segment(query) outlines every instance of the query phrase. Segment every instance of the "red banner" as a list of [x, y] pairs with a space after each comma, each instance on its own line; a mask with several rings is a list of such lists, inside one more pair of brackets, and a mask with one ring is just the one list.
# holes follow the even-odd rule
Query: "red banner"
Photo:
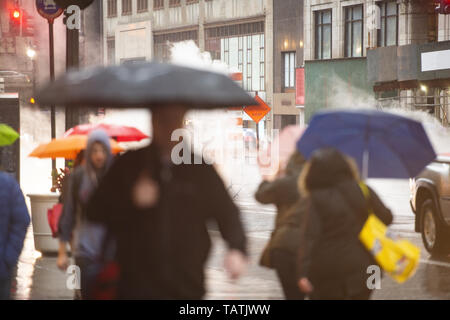
[[305, 77], [304, 68], [297, 68], [296, 71], [296, 105], [299, 106], [304, 106], [305, 102]]

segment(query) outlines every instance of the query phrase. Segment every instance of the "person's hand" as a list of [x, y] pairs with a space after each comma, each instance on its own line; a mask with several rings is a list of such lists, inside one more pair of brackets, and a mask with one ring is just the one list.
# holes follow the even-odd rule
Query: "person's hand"
[[248, 262], [246, 257], [245, 256], [242, 252], [238, 250], [232, 249], [227, 252], [224, 263], [224, 268], [225, 266], [226, 271], [231, 279], [234, 280], [238, 279], [246, 270]]
[[142, 209], [154, 207], [157, 203], [160, 196], [159, 191], [159, 187], [156, 181], [152, 179], [145, 175], [142, 175], [138, 180], [136, 184], [133, 189], [132, 198], [135, 206]]
[[306, 294], [308, 294], [312, 292], [313, 291], [313, 287], [310, 281], [306, 278], [301, 278], [298, 283], [298, 286], [301, 291]]
[[69, 259], [66, 253], [59, 253], [58, 255], [57, 262], [57, 266], [60, 270], [65, 271], [66, 271], [69, 265]]

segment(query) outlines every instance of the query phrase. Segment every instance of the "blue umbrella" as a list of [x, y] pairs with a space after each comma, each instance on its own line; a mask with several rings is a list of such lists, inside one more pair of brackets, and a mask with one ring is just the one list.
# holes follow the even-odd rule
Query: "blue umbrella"
[[425, 166], [435, 159], [436, 155], [421, 123], [404, 117], [379, 111], [365, 110], [363, 111], [335, 111], [318, 113], [312, 119], [308, 127], [297, 144], [297, 149], [308, 159], [315, 150], [326, 147], [333, 147], [355, 159], [361, 171], [364, 178], [405, 178], [414, 177], [423, 170]]

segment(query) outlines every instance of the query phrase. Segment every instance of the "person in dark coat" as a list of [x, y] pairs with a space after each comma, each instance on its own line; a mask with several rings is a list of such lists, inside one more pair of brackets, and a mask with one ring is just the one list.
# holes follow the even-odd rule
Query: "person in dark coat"
[[299, 188], [304, 198], [299, 202], [297, 210], [302, 212], [302, 236], [300, 240], [298, 267], [298, 286], [313, 299], [370, 299], [371, 291], [367, 286], [368, 273], [366, 268], [377, 264], [373, 257], [359, 240], [358, 236], [368, 216], [370, 207], [381, 221], [387, 225], [391, 224], [393, 217], [390, 210], [386, 208], [375, 192], [370, 188], [370, 201], [366, 200], [360, 187], [357, 167], [354, 161], [332, 148], [325, 148], [315, 152], [305, 166], [299, 179]]
[[[244, 271], [247, 260], [246, 255], [246, 239], [238, 210], [213, 166], [205, 164], [194, 164], [192, 155], [187, 147], [177, 153], [178, 141], [171, 141], [171, 134], [177, 129], [182, 128], [184, 115], [187, 109], [183, 106], [167, 106], [152, 109], [153, 141], [149, 146], [139, 150], [128, 152], [118, 158], [102, 181], [91, 199], [87, 209], [87, 216], [93, 221], [104, 222], [117, 240], [117, 260], [120, 270], [118, 293], [118, 299], [202, 299], [205, 293], [204, 282], [204, 269], [211, 245], [207, 227], [207, 221], [215, 221], [228, 247], [228, 251], [225, 260], [225, 267], [231, 277], [236, 279]], [[176, 165], [180, 156], [193, 162]]]
[[30, 223], [30, 218], [23, 194], [18, 184], [13, 177], [6, 173], [0, 172], [0, 300], [9, 300], [11, 291], [12, 276], [16, 266], [23, 247], [24, 240], [26, 235], [27, 229]]
[[263, 252], [260, 260], [260, 264], [266, 267], [275, 269], [287, 300], [300, 300], [304, 299], [304, 295], [297, 286], [296, 269], [298, 246], [298, 240], [300, 236], [300, 218], [296, 211], [292, 209], [293, 205], [299, 200], [300, 196], [297, 185], [298, 178], [305, 161], [302, 155], [296, 151], [290, 158], [283, 174], [273, 181], [263, 181], [258, 188], [255, 194], [256, 200], [264, 204], [276, 204], [277, 212], [275, 219], [275, 227], [270, 239]]

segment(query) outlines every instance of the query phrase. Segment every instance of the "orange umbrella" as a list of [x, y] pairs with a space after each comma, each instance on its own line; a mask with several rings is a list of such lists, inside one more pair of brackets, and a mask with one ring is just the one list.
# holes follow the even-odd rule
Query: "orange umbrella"
[[[88, 139], [88, 136], [84, 135], [73, 135], [68, 137], [55, 139], [48, 143], [40, 145], [31, 152], [29, 156], [31, 157], [44, 158], [56, 158], [75, 159], [78, 153], [86, 148]], [[111, 149], [112, 153], [116, 154], [125, 150], [117, 144], [115, 140], [110, 139]]]

